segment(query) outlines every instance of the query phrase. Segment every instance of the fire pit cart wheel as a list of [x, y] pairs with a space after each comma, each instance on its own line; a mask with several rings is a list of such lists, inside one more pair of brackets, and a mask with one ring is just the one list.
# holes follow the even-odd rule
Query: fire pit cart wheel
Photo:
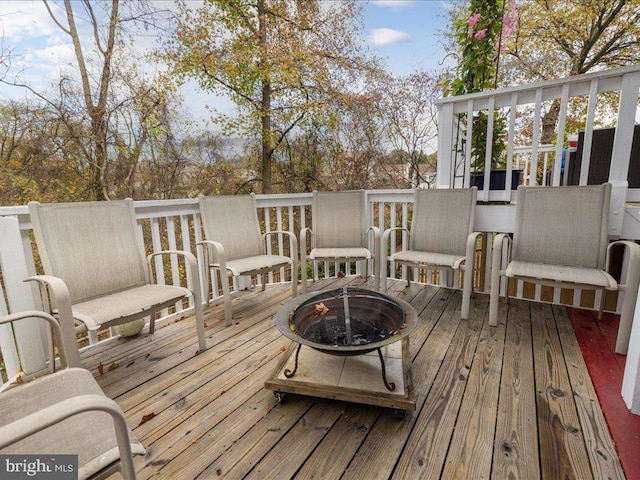
[[285, 392], [278, 391], [274, 391], [274, 396], [275, 398], [277, 403], [282, 404], [286, 401], [287, 395], [287, 393]]
[[393, 410], [394, 416], [400, 420], [404, 420], [407, 416], [410, 413], [406, 410], [400, 409], [397, 408]]

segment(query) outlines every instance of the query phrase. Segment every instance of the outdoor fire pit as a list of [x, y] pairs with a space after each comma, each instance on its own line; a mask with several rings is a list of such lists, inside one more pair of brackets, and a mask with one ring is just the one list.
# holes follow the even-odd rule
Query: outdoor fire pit
[[[312, 395], [358, 401], [367, 400], [366, 388], [356, 388], [358, 394], [349, 396], [350, 387], [340, 387], [340, 379], [345, 376], [345, 365], [357, 370], [351, 373], [356, 377], [371, 373], [370, 356], [359, 363], [337, 364], [330, 357], [348, 357], [363, 356], [377, 351], [384, 386], [387, 392], [395, 392], [396, 383], [387, 379], [385, 356], [400, 366], [402, 386], [401, 396], [408, 397], [410, 362], [407, 357], [408, 337], [417, 324], [417, 316], [414, 310], [407, 302], [376, 292], [361, 288], [346, 287], [338, 289], [309, 293], [291, 300], [278, 311], [275, 318], [277, 327], [282, 334], [293, 341], [295, 352], [290, 347], [290, 353], [275, 373], [274, 378], [265, 385], [274, 390], [277, 401], [282, 401], [284, 392], [308, 393]], [[377, 400], [372, 403], [384, 406], [396, 406], [397, 394], [392, 403], [379, 400], [386, 396], [374, 391], [370, 392]], [[303, 377], [296, 383], [294, 377], [298, 371], [300, 357], [300, 363], [308, 361]], [[332, 370], [340, 370], [337, 379], [329, 375]], [[388, 348], [398, 342], [403, 346], [406, 354], [402, 354], [402, 347]], [[299, 355], [304, 346], [310, 348], [307, 354]], [[312, 354], [312, 350], [323, 353], [319, 356]]]

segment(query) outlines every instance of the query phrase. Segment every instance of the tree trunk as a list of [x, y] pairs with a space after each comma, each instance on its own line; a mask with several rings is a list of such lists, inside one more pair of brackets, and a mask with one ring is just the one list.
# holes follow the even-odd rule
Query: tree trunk
[[271, 86], [269, 82], [264, 82], [262, 92], [262, 150], [261, 154], [262, 162], [262, 192], [266, 194], [272, 193], [272, 160], [273, 150], [271, 146], [271, 119], [270, 112], [271, 90]]
[[[267, 73], [264, 71], [262, 81], [261, 114], [261, 155], [262, 193], [267, 194], [272, 193], [272, 154], [273, 154], [271, 134], [271, 84]], [[266, 9], [264, 0], [258, 0], [258, 9], [259, 27], [258, 38], [261, 55], [261, 62], [263, 69], [268, 60], [268, 52], [266, 22]]]
[[105, 200], [109, 199], [106, 177], [108, 160], [107, 141], [108, 126], [107, 121], [107, 102], [109, 86], [111, 79], [111, 65], [112, 55], [115, 44], [115, 34], [118, 21], [119, 0], [112, 0], [110, 19], [106, 48], [102, 47], [97, 33], [97, 20], [88, 1], [84, 4], [92, 23], [98, 48], [104, 57], [98, 94], [97, 104], [94, 104], [89, 77], [89, 73], [85, 61], [79, 34], [77, 30], [71, 0], [65, 0], [64, 4], [69, 27], [68, 30], [61, 26], [50, 11], [52, 17], [71, 38], [73, 43], [79, 70], [85, 102], [85, 106], [91, 119], [92, 139], [95, 143], [95, 149], [93, 158], [88, 159], [92, 173], [91, 186], [96, 200]]
[[540, 140], [540, 144], [552, 144], [557, 137], [556, 128], [558, 120], [560, 107], [560, 100], [556, 98], [553, 102], [549, 110], [542, 118], [542, 130]]

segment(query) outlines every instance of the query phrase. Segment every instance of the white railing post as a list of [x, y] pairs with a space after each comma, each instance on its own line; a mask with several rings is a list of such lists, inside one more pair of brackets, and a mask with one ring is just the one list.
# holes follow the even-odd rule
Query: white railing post
[[[12, 313], [42, 308], [33, 284], [22, 282], [26, 278], [35, 273], [33, 266], [33, 260], [27, 257], [25, 243], [30, 249], [28, 235], [24, 238], [21, 233], [17, 217], [0, 217], [0, 259], [8, 306], [8, 310]], [[15, 323], [13, 327], [17, 349], [23, 371], [28, 374], [45, 369], [48, 357], [47, 326], [35, 319], [28, 319]], [[18, 373], [14, 370], [19, 367], [10, 359], [4, 358], [7, 365], [7, 373], [12, 376]], [[4, 339], [2, 347], [5, 354], [5, 344], [10, 339]], [[11, 352], [12, 348], [8, 346], [7, 355]], [[5, 329], [2, 335], [11, 333]], [[11, 372], [9, 369], [11, 363]]]
[[638, 93], [640, 89], [640, 72], [623, 75], [619, 107], [609, 174], [609, 181], [612, 185], [609, 221], [609, 235], [614, 238], [619, 238], [621, 234], [627, 196], [629, 164], [634, 133], [634, 120], [638, 105]]
[[[436, 183], [438, 188], [451, 188], [453, 181], [453, 165], [455, 157], [453, 150], [453, 130], [454, 122], [453, 103], [442, 104], [439, 110], [438, 118], [438, 157]], [[469, 143], [466, 148], [471, 148]]]

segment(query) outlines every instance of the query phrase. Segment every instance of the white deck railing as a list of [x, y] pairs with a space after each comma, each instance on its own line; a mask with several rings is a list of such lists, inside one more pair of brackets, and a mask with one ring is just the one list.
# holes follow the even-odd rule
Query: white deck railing
[[[516, 197], [511, 184], [511, 172], [514, 167], [514, 141], [509, 142], [506, 151], [506, 180], [504, 190], [489, 190], [491, 170], [491, 142], [494, 126], [494, 116], [489, 112], [498, 112], [507, 118], [507, 132], [509, 138], [530, 149], [531, 157], [530, 172], [537, 172], [544, 111], [555, 101], [559, 101], [559, 114], [554, 145], [553, 165], [549, 184], [555, 186], [562, 185], [561, 173], [562, 153], [565, 142], [568, 109], [571, 101], [578, 100], [588, 104], [583, 118], [577, 120], [584, 120], [584, 146], [581, 161], [580, 184], [586, 184], [594, 129], [597, 124], [596, 113], [604, 95], [618, 95], [620, 100], [618, 111], [606, 122], [616, 127], [609, 178], [613, 188], [609, 232], [612, 237], [622, 237], [626, 202], [640, 201], [640, 189], [629, 189], [627, 180], [634, 127], [638, 110], [638, 96], [640, 85], [640, 65], [627, 67], [527, 85], [441, 99], [436, 102], [439, 109], [438, 164], [437, 184], [439, 188], [471, 186], [471, 149], [466, 147], [474, 136], [473, 123], [465, 120], [481, 112], [488, 113], [486, 152], [484, 164], [484, 183], [479, 190], [478, 199], [483, 202], [496, 201], [509, 202]], [[531, 175], [532, 184], [538, 184], [536, 177]], [[525, 135], [525, 129], [531, 130], [531, 134]]]
[[[583, 151], [590, 152], [596, 101], [601, 92], [619, 92], [620, 100], [609, 180], [614, 186], [610, 231], [612, 237], [640, 240], [640, 207], [627, 205], [627, 201], [640, 201], [640, 191], [627, 188], [627, 175], [640, 81], [639, 66], [532, 85], [445, 99], [438, 102], [440, 111], [439, 155], [437, 184], [439, 188], [469, 186], [470, 154], [456, 157], [460, 140], [474, 132], [458, 132], [458, 114], [472, 115], [477, 110], [509, 108], [509, 138], [514, 139], [518, 123], [515, 114], [518, 106], [532, 106], [534, 131], [531, 144], [519, 149], [510, 144], [507, 150], [507, 173], [513, 169], [519, 156], [528, 158], [524, 170], [536, 173], [538, 162], [544, 162], [552, 185], [560, 185], [560, 165], [568, 100], [577, 96], [586, 96], [588, 103]], [[21, 280], [36, 272], [30, 220], [26, 206], [0, 207], [0, 314], [41, 308], [38, 291]], [[135, 202], [136, 214], [149, 252], [177, 248], [197, 253], [195, 246], [202, 238], [197, 199]], [[509, 174], [503, 191], [489, 191], [489, 167], [479, 196], [481, 202], [497, 201], [501, 204], [480, 203], [476, 211], [476, 231], [486, 232], [485, 240], [478, 250], [479, 269], [474, 283], [476, 291], [488, 291], [491, 249], [484, 246], [492, 244], [493, 235], [498, 232], [512, 232], [515, 212]], [[8, 377], [13, 378], [22, 370], [30, 374], [46, 367], [48, 359], [48, 334], [41, 326], [24, 323], [13, 328], [0, 326], [0, 348]], [[285, 195], [260, 195], [256, 197], [263, 230], [285, 230], [298, 234], [302, 228], [311, 226], [311, 194], [289, 194]], [[383, 230], [392, 226], [408, 227], [410, 223], [413, 190], [375, 190], [367, 192], [367, 214], [369, 223]], [[532, 293], [521, 281], [515, 287], [515, 296], [591, 308], [597, 307], [601, 299], [575, 291], [568, 299], [565, 291], [536, 288]], [[556, 146], [539, 146], [539, 133], [543, 103], [560, 99], [560, 124]], [[186, 282], [176, 262], [168, 265], [156, 264], [159, 283], [180, 284]], [[351, 274], [360, 274], [359, 266], [325, 264], [321, 270], [324, 276], [335, 275], [339, 268]], [[279, 275], [271, 275], [257, 282], [291, 281], [291, 272], [282, 270]], [[191, 305], [178, 304], [174, 311], [163, 311], [165, 318], [189, 313]], [[288, 255], [288, 243], [277, 237], [268, 248]], [[581, 158], [581, 184], [586, 183], [589, 160], [588, 153]], [[391, 265], [389, 273], [390, 277], [407, 279], [406, 266], [398, 271]], [[391, 245], [407, 246], [404, 235], [400, 238], [392, 237]], [[451, 278], [434, 277], [450, 286]], [[536, 177], [529, 174], [527, 183], [536, 184]], [[239, 283], [235, 288], [243, 288], [247, 283]], [[219, 291], [214, 280], [213, 292]], [[204, 266], [200, 265], [202, 279]]]
[[[41, 308], [38, 291], [29, 283], [22, 282], [27, 276], [39, 273], [33, 256], [38, 252], [32, 239], [31, 223], [26, 205], [14, 207], [0, 207], [0, 271], [2, 275], [2, 287], [0, 291], [0, 314]], [[195, 244], [203, 239], [197, 199], [178, 200], [134, 202], [136, 214], [149, 253], [165, 249], [182, 249], [198, 254]], [[48, 336], [41, 325], [31, 325], [27, 323], [17, 326], [14, 331], [7, 327], [0, 328], [0, 348], [8, 377], [13, 377], [21, 371], [34, 372], [46, 367], [48, 359]], [[311, 194], [292, 194], [288, 195], [258, 195], [256, 198], [263, 230], [284, 230], [298, 234], [302, 228], [312, 225]], [[373, 190], [367, 192], [367, 215], [369, 224], [379, 227], [381, 231], [392, 226], [409, 227], [412, 209], [413, 190]], [[476, 223], [478, 231], [487, 232], [485, 245], [491, 245], [494, 232], [512, 231], [514, 210], [511, 205], [478, 205]], [[560, 289], [551, 293], [537, 289], [533, 294], [526, 292], [521, 281], [516, 288], [515, 296], [580, 306], [593, 306], [593, 299], [588, 296], [584, 298], [578, 290], [571, 299], [560, 298]], [[489, 271], [485, 266], [491, 264], [491, 250], [480, 245], [478, 251], [478, 268], [474, 284], [476, 291], [488, 291]], [[167, 265], [155, 264], [158, 283], [184, 285], [186, 281], [176, 261]], [[360, 265], [325, 263], [319, 273], [325, 277], [333, 276], [340, 270], [349, 274], [361, 274]], [[178, 303], [174, 309], [161, 312], [165, 320], [189, 313], [192, 305]], [[279, 276], [270, 275], [265, 279], [257, 279], [258, 283], [291, 282], [291, 271], [282, 270]], [[268, 246], [273, 252], [290, 255], [288, 242], [276, 237], [273, 243]], [[427, 272], [421, 279], [452, 286], [452, 279], [444, 276], [432, 276]], [[391, 238], [391, 253], [406, 246], [406, 236]], [[389, 277], [406, 279], [408, 273], [405, 266], [397, 271], [393, 264], [389, 268]], [[248, 283], [235, 284], [235, 288], [244, 288]], [[218, 292], [218, 285], [214, 279], [213, 292]], [[200, 264], [202, 279], [205, 267]], [[419, 279], [416, 271], [410, 277]]]

